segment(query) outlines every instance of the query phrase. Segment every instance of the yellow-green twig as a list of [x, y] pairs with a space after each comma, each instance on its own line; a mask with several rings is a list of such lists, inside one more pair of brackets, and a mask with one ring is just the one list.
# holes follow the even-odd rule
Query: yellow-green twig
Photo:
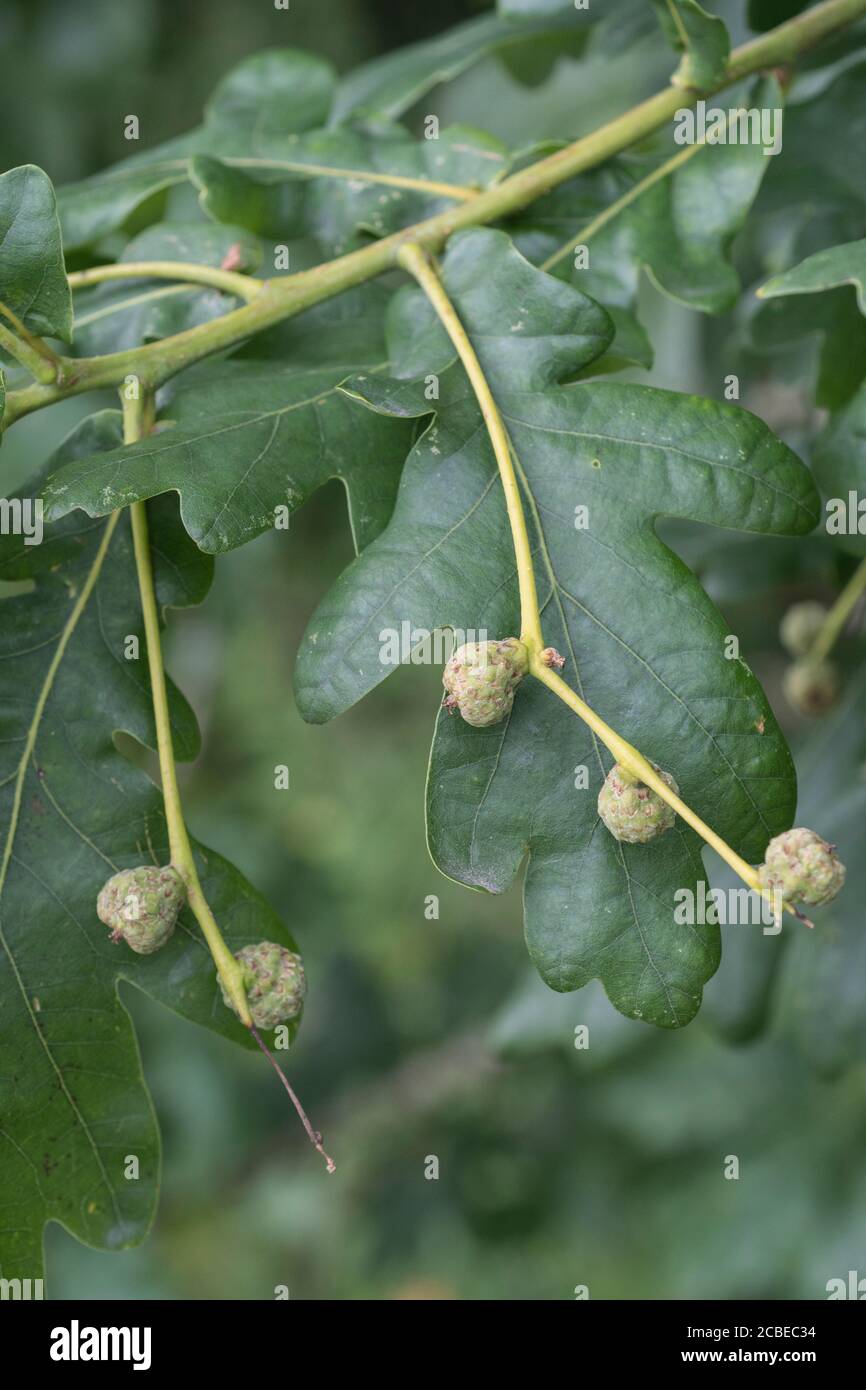
[[44, 384], [54, 384], [59, 377], [60, 360], [48, 345], [35, 335], [31, 334], [18, 316], [4, 303], [0, 302], [0, 316], [4, 317], [13, 326], [10, 330], [0, 321], [0, 346], [11, 355], [34, 376], [36, 380]]
[[[134, 548], [144, 624], [160, 770], [172, 864], [182, 877], [186, 886], [188, 904], [202, 931], [221, 978], [242, 1022], [250, 1029], [252, 1024], [244, 986], [242, 968], [227, 946], [203, 892], [183, 815], [176, 768], [148, 531], [146, 504], [138, 501], [130, 507]], [[152, 394], [141, 390], [131, 399], [126, 395], [135, 385], [131, 383], [121, 392], [125, 443], [135, 443], [152, 429], [154, 411]]]
[[[160, 341], [95, 358], [62, 359], [57, 383], [40, 383], [8, 393], [4, 418], [6, 427], [22, 416], [72, 394], [119, 384], [132, 372], [147, 386], [158, 386], [191, 364], [236, 344], [320, 302], [394, 268], [403, 245], [414, 241], [437, 253], [453, 233], [464, 228], [495, 223], [519, 211], [566, 180], [628, 148], [673, 118], [683, 104], [697, 99], [673, 83], [591, 133], [423, 221], [311, 269], [266, 282], [254, 301], [217, 318]], [[791, 62], [815, 44], [866, 14], [866, 0], [827, 0], [733, 51], [727, 69], [713, 89], [718, 91], [752, 73]]]
[[807, 660], [816, 663], [826, 660], [844, 628], [846, 623], [858, 601], [866, 591], [866, 559], [864, 559], [855, 571], [848, 583], [836, 599], [826, 616], [815, 640], [807, 653]]
[[[187, 902], [202, 931], [221, 980], [240, 1018], [278, 1075], [300, 1118], [311, 1142], [325, 1162], [329, 1173], [335, 1171], [335, 1164], [323, 1147], [321, 1136], [313, 1127], [289, 1080], [258, 1032], [250, 1012], [241, 965], [230, 951], [222, 935], [202, 889], [182, 810], [176, 770], [149, 539], [146, 503], [138, 502], [130, 507], [134, 549], [144, 623], [162, 788], [172, 864], [183, 878], [187, 892]], [[155, 413], [153, 392], [139, 389], [127, 397], [130, 385], [121, 393], [125, 443], [135, 443], [152, 429]]]
[[263, 281], [255, 277], [220, 268], [192, 263], [164, 261], [146, 262], [122, 262], [94, 267], [71, 273], [67, 276], [71, 289], [78, 289], [106, 281], [142, 278], [165, 279], [209, 286], [241, 298], [246, 302], [251, 302], [263, 287]]

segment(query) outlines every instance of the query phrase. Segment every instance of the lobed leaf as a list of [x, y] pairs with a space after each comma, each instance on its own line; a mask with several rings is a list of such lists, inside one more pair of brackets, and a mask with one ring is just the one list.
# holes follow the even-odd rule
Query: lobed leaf
[[[546, 639], [566, 656], [565, 676], [604, 718], [676, 778], [685, 799], [741, 853], [757, 861], [770, 837], [789, 824], [794, 804], [794, 766], [765, 697], [744, 661], [725, 659], [726, 625], [689, 570], [656, 536], [652, 524], [661, 514], [766, 534], [803, 534], [815, 525], [818, 503], [807, 470], [761, 421], [736, 407], [642, 387], [596, 382], [556, 385], [605, 348], [597, 308], [578, 291], [536, 271], [515, 252], [501, 232], [473, 231], [452, 238], [442, 274], [491, 380], [514, 447], [528, 511]], [[718, 930], [674, 924], [674, 892], [703, 877], [698, 838], [681, 825], [652, 847], [619, 845], [599, 823], [594, 805], [609, 759], [580, 722], [540, 684], [524, 681], [507, 723], [477, 730], [441, 712], [431, 758], [428, 792], [430, 850], [443, 872], [472, 886], [503, 892], [529, 854], [525, 888], [526, 933], [531, 954], [546, 981], [558, 990], [574, 989], [598, 976], [621, 1012], [669, 1027], [686, 1023], [698, 1008], [701, 986], [718, 964]], [[497, 470], [475, 401], [458, 364], [442, 368], [443, 339], [420, 323], [412, 367], [440, 374], [438, 403], [425, 400], [422, 380], [354, 380], [344, 387], [376, 409], [413, 416], [437, 412], [407, 461], [393, 518], [383, 534], [347, 570], [312, 618], [296, 667], [296, 694], [303, 717], [317, 722], [335, 716], [380, 683], [395, 666], [389, 634], [449, 628], [501, 638], [518, 630], [516, 575]], [[588, 507], [589, 525], [576, 530], [576, 508]], [[588, 787], [575, 790], [575, 770], [587, 768]]]
[[[179, 493], [183, 524], [200, 549], [213, 553], [234, 548], [273, 527], [278, 506], [295, 511], [316, 489], [335, 477], [345, 484], [356, 547], [362, 548], [382, 529], [390, 515], [399, 474], [412, 434], [412, 425], [358, 411], [337, 388], [365, 362], [369, 370], [386, 368], [379, 293], [359, 290], [351, 301], [362, 318], [364, 336], [332, 334], [310, 365], [285, 356], [264, 362], [231, 360], [208, 363], [184, 376], [170, 394], [168, 414], [173, 426], [134, 445], [79, 456], [53, 471], [43, 491], [48, 519], [56, 519], [79, 507], [93, 517], [170, 490]], [[292, 321], [300, 346], [319, 320], [304, 314]]]
[[[0, 578], [31, 581], [32, 589], [4, 599], [0, 659], [3, 717], [0, 763], [3, 850], [0, 871], [0, 1268], [3, 1278], [39, 1276], [43, 1224], [54, 1219], [87, 1244], [115, 1250], [141, 1241], [151, 1221], [159, 1182], [159, 1137], [129, 1017], [118, 996], [118, 982], [129, 981], [186, 1018], [246, 1045], [248, 1035], [222, 1003], [209, 951], [187, 910], [170, 942], [152, 957], [135, 956], [125, 944], [112, 943], [94, 908], [99, 887], [117, 868], [169, 859], [161, 795], [149, 779], [117, 752], [113, 735], [122, 730], [149, 747], [156, 745], [128, 518], [119, 521], [88, 601], [76, 612], [105, 534], [105, 523], [82, 521], [80, 515], [50, 528], [40, 546], [13, 534], [0, 537]], [[235, 869], [219, 856], [199, 846], [196, 852], [205, 890], [232, 949], [263, 938], [294, 945], [275, 915]], [[151, 506], [157, 598], [162, 609], [201, 602], [210, 582], [212, 562], [192, 545], [179, 523], [173, 498]], [[80, 424], [59, 449], [60, 459], [113, 446], [120, 435], [118, 414], [104, 411]], [[199, 750], [194, 715], [176, 689], [170, 689], [173, 735], [178, 756], [189, 759]], [[126, 1180], [128, 1157], [138, 1158], [139, 1180]], [[125, 659], [131, 636], [141, 643], [138, 660]]]

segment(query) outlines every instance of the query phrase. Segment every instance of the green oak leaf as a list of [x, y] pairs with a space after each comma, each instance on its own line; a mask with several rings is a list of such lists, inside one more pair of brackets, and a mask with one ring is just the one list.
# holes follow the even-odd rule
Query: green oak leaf
[[[783, 269], [823, 247], [855, 239], [862, 233], [866, 192], [856, 160], [850, 160], [847, 140], [839, 140], [840, 128], [850, 132], [856, 141], [866, 122], [866, 88], [864, 68], [866, 53], [861, 51], [854, 67], [831, 67], [828, 72], [808, 73], [795, 83], [785, 114], [783, 156], [768, 160], [771, 167], [755, 212], [768, 223], [766, 267], [769, 274]], [[815, 85], [815, 79], [830, 77], [828, 85]]]
[[336, 78], [332, 65], [323, 58], [289, 48], [264, 51], [246, 58], [222, 79], [205, 107], [204, 136], [237, 142], [245, 149], [251, 141], [267, 141], [270, 137], [320, 126], [327, 119], [333, 98]]
[[[701, 146], [684, 164], [650, 187], [587, 238], [588, 265], [566, 256], [551, 271], [625, 316], [623, 322], [632, 331], [641, 268], [666, 295], [695, 309], [715, 315], [734, 305], [740, 292], [740, 279], [730, 259], [732, 243], [742, 227], [772, 161], [758, 144], [730, 144]], [[543, 263], [621, 198], [628, 196], [638, 182], [659, 167], [671, 153], [668, 148], [661, 154], [622, 157], [564, 184], [540, 199], [514, 222], [517, 243], [531, 261]], [[750, 106], [781, 106], [781, 91], [773, 78], [755, 86], [747, 101]], [[618, 334], [613, 351], [621, 348]]]
[[257, 236], [286, 239], [303, 223], [304, 188], [300, 183], [289, 179], [276, 169], [251, 171], [224, 162], [210, 155], [196, 155], [189, 162], [189, 178], [199, 192], [200, 204], [205, 213], [217, 223], [239, 223]]
[[176, 156], [167, 153], [160, 157], [155, 150], [149, 160], [120, 164], [82, 181], [58, 188], [58, 208], [66, 253], [88, 247], [122, 226], [142, 205], [149, 204], [154, 208], [153, 222], [163, 217], [164, 195], [168, 189], [186, 180], [187, 160], [184, 145]]
[[848, 287], [841, 287], [805, 298], [794, 294], [754, 300], [741, 306], [739, 314], [744, 344], [759, 356], [772, 358], [777, 366], [788, 358], [799, 364], [799, 375], [814, 378], [814, 394], [817, 405], [835, 412], [840, 410], [852, 400], [866, 374], [866, 318], [859, 312], [856, 297]]
[[[484, 187], [501, 177], [509, 165], [505, 145], [487, 133], [468, 126], [448, 126], [434, 139], [415, 140], [404, 128], [396, 126], [378, 126], [375, 131], [343, 129], [320, 131], [270, 142], [258, 141], [258, 156], [236, 164], [201, 155], [191, 162], [191, 178], [200, 191], [202, 206], [215, 220], [239, 223], [258, 233], [284, 239], [288, 235], [309, 234], [331, 253], [343, 252], [359, 230], [379, 237], [421, 220], [453, 204], [454, 199], [443, 194], [366, 181], [364, 173], [405, 177], [461, 187]], [[358, 178], [315, 177], [316, 168], [357, 171]], [[309, 176], [291, 165], [313, 165]]]
[[326, 61], [299, 51], [284, 49], [255, 55], [245, 60], [221, 82], [206, 108], [204, 123], [189, 134], [127, 159], [96, 175], [58, 190], [59, 212], [66, 251], [88, 246], [125, 224], [132, 214], [147, 204], [155, 211], [151, 220], [161, 220], [165, 191], [189, 180], [189, 159], [195, 155], [256, 156], [260, 142], [321, 126], [327, 117], [334, 86], [333, 70]]
[[[74, 297], [76, 354], [92, 357], [122, 350], [178, 333], [223, 314], [238, 304], [236, 298], [208, 287], [137, 278], [119, 282], [113, 281], [78, 291]], [[254, 272], [262, 259], [261, 243], [242, 228], [200, 223], [163, 223], [152, 226], [127, 243], [119, 259], [123, 262], [170, 260], [220, 267], [230, 255], [233, 270]]]
[[[528, 512], [546, 640], [566, 656], [565, 677], [611, 725], [677, 778], [684, 798], [742, 854], [757, 863], [770, 836], [789, 825], [794, 805], [794, 766], [765, 696], [743, 660], [726, 658], [727, 626], [689, 569], [656, 537], [652, 523], [663, 514], [763, 534], [804, 534], [817, 520], [817, 499], [808, 471], [759, 419], [736, 407], [650, 388], [593, 381], [559, 385], [604, 350], [606, 334], [593, 302], [519, 258], [502, 233], [472, 230], [451, 239], [442, 275], [488, 374], [513, 444]], [[653, 846], [620, 846], [600, 824], [594, 803], [610, 758], [573, 714], [538, 682], [525, 680], [507, 723], [479, 730], [440, 712], [429, 771], [428, 826], [433, 858], [447, 875], [478, 888], [503, 892], [530, 855], [524, 888], [529, 951], [545, 980], [559, 991], [573, 989], [598, 976], [620, 1011], [668, 1027], [687, 1023], [699, 1006], [701, 987], [718, 963], [718, 929], [674, 924], [674, 892], [703, 878], [699, 839], [682, 824]], [[519, 629], [515, 565], [497, 471], [473, 395], [458, 363], [447, 364], [441, 331], [430, 331], [418, 305], [403, 303], [394, 329], [416, 322], [409, 379], [356, 379], [343, 387], [378, 411], [436, 416], [407, 459], [393, 518], [381, 536], [349, 567], [313, 616], [296, 665], [296, 695], [302, 716], [316, 723], [336, 716], [381, 682], [401, 659], [394, 633], [416, 648], [425, 632], [445, 628], [503, 638]], [[576, 790], [575, 775], [586, 768], [588, 789]], [[585, 505], [589, 526], [575, 525]], [[426, 393], [432, 373], [439, 397]]]
[[32, 165], [23, 165], [0, 176], [0, 300], [35, 333], [70, 341], [72, 334], [72, 301], [65, 270], [55, 194], [50, 180], [42, 170]]
[[[135, 985], [180, 1015], [247, 1046], [249, 1036], [221, 1001], [211, 957], [192, 917], [185, 909], [173, 938], [157, 953], [145, 958], [112, 941], [94, 909], [99, 887], [117, 868], [169, 859], [161, 795], [147, 777], [117, 752], [113, 735], [122, 730], [146, 746], [156, 746], [128, 516], [118, 523], [90, 597], [76, 613], [107, 527], [77, 515], [47, 528], [41, 545], [28, 545], [24, 536], [0, 536], [0, 579], [30, 582], [31, 590], [1, 599], [0, 669], [2, 720], [0, 770], [0, 1110], [0, 1276], [30, 1278], [40, 1275], [43, 1225], [55, 1220], [88, 1245], [119, 1250], [142, 1240], [152, 1219], [159, 1183], [159, 1136], [129, 1016], [117, 994], [120, 980]], [[228, 862], [200, 845], [195, 851], [206, 893], [232, 950], [264, 938], [294, 944], [270, 908]], [[200, 603], [210, 583], [212, 562], [192, 545], [179, 522], [175, 498], [162, 498], [150, 506], [157, 599], [162, 609]], [[58, 451], [66, 458], [114, 446], [120, 434], [118, 414], [104, 411], [80, 424]], [[169, 695], [175, 747], [180, 758], [194, 757], [200, 745], [194, 715], [173, 686]], [[131, 1152], [140, 1159], [139, 1181], [126, 1181], [123, 1162]], [[131, 635], [141, 643], [138, 660], [125, 659]]]
[[485, 58], [529, 50], [541, 41], [558, 40], [560, 52], [579, 55], [591, 24], [598, 17], [592, 6], [580, 11], [557, 6], [555, 10], [484, 15], [441, 34], [376, 58], [354, 70], [338, 84], [329, 119], [330, 125], [344, 125], [353, 120], [380, 117], [395, 118], [408, 110], [435, 86], [452, 80]]
[[756, 291], [761, 300], [783, 296], [811, 294], [846, 285], [854, 285], [860, 312], [866, 316], [866, 239], [827, 248], [813, 254], [799, 264], [769, 280]]
[[[819, 341], [818, 371], [815, 392], [817, 404], [836, 411], [851, 401], [866, 373], [866, 239], [821, 249], [794, 266], [769, 280], [755, 291], [761, 303], [749, 317], [748, 331], [751, 344], [762, 352], [781, 352], [814, 335]], [[819, 299], [800, 300], [803, 295], [820, 295]], [[854, 286], [854, 296], [846, 287]]]
[[[866, 117], [863, 51], [845, 55], [855, 64], [834, 64], [811, 71], [795, 83], [786, 108], [783, 157], [768, 161], [772, 166], [762, 186], [751, 221], [750, 240], [761, 265], [761, 278], [786, 276], [802, 262], [862, 238], [866, 208], [863, 185], [838, 138], [838, 129], [863, 130]], [[848, 286], [828, 287], [817, 293], [767, 295], [741, 307], [746, 346], [761, 354], [787, 355], [798, 375], [814, 374], [816, 403], [835, 412], [850, 402], [866, 373], [866, 323]]]
[[[200, 548], [213, 553], [239, 546], [274, 526], [277, 507], [295, 511], [320, 485], [339, 477], [346, 489], [355, 544], [360, 549], [379, 533], [390, 516], [399, 475], [413, 431], [411, 424], [359, 411], [337, 387], [366, 363], [366, 371], [385, 370], [386, 350], [382, 341], [381, 294], [361, 288], [350, 299], [364, 325], [363, 342], [351, 327], [345, 338], [337, 330], [306, 358], [303, 338], [315, 336], [324, 316], [303, 314], [291, 322], [299, 353], [272, 360], [231, 360], [208, 363], [184, 375], [173, 389], [164, 413], [174, 424], [137, 444], [80, 457], [54, 470], [43, 491], [48, 519], [55, 519], [79, 507], [93, 517], [167, 491], [179, 492], [182, 522]], [[292, 334], [275, 340], [292, 342]]]
[[682, 61], [673, 80], [679, 85], [697, 90], [711, 90], [719, 86], [724, 78], [730, 53], [730, 37], [723, 21], [705, 10], [694, 0], [653, 0], [659, 21], [668, 40], [676, 50], [683, 53]]

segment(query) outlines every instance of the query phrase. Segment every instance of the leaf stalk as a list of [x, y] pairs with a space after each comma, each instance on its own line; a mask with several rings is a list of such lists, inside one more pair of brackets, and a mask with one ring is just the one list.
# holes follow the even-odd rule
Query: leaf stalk
[[[133, 541], [145, 633], [160, 772], [172, 863], [183, 879], [187, 890], [187, 902], [201, 929], [221, 979], [244, 1025], [251, 1029], [252, 1023], [243, 980], [243, 970], [225, 942], [202, 889], [183, 814], [174, 751], [149, 537], [146, 502], [136, 502], [130, 506]], [[153, 427], [156, 412], [153, 394], [130, 382], [121, 393], [125, 443], [133, 443], [147, 435]]]
[[866, 591], [866, 558], [860, 564], [829, 610], [815, 640], [809, 650], [806, 659], [811, 663], [819, 663], [826, 660], [843, 630], [855, 606]]

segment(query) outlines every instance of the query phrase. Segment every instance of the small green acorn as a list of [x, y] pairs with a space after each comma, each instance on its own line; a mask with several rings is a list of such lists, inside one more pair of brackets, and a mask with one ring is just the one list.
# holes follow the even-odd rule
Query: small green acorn
[[498, 641], [465, 644], [456, 650], [447, 663], [443, 675], [443, 684], [447, 693], [443, 703], [450, 712], [457, 708], [465, 721], [476, 727], [485, 727], [499, 722], [508, 715], [512, 707], [515, 690], [528, 669], [528, 654], [524, 645], [515, 637]]
[[[251, 1016], [256, 1027], [268, 1030], [297, 1016], [301, 1010], [306, 993], [306, 979], [301, 956], [275, 943], [260, 942], [243, 948], [234, 955], [243, 967], [243, 980]], [[218, 975], [223, 1001], [228, 1007], [237, 1012]]]
[[811, 662], [807, 658], [794, 662], [784, 674], [782, 681], [783, 691], [790, 705], [801, 714], [808, 717], [816, 717], [828, 711], [836, 701], [839, 689], [838, 670], [832, 662]]
[[119, 942], [122, 938], [136, 953], [146, 955], [158, 950], [173, 935], [178, 915], [186, 899], [186, 888], [182, 877], [172, 865], [160, 866], [146, 865], [119, 871], [104, 884], [98, 896], [96, 909], [99, 917], [111, 930], [112, 941]]
[[810, 600], [793, 604], [783, 616], [779, 631], [780, 641], [793, 658], [805, 657], [815, 641], [827, 615], [827, 609], [818, 601]]
[[[611, 834], [618, 840], [628, 843], [647, 843], [656, 839], [674, 825], [675, 812], [663, 798], [619, 764], [615, 764], [607, 775], [598, 797], [598, 814]], [[653, 763], [652, 765], [672, 791], [678, 794], [679, 788], [673, 777]]]
[[775, 837], [769, 842], [763, 863], [758, 870], [762, 882], [766, 887], [779, 891], [784, 899], [815, 906], [823, 904], [834, 898], [844, 884], [846, 873], [845, 867], [835, 854], [835, 846], [825, 841], [815, 832], [806, 828], [794, 828]]

